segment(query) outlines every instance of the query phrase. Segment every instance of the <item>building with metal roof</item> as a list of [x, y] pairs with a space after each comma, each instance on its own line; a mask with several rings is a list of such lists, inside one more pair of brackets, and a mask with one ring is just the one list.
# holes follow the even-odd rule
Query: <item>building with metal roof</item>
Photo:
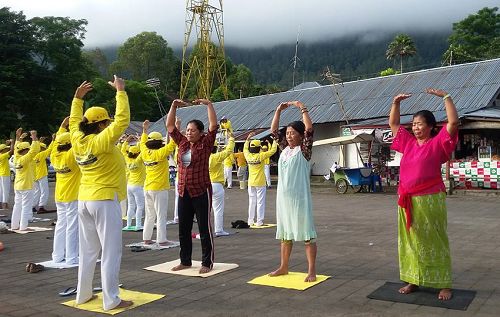
[[[446, 115], [442, 99], [426, 93], [425, 89], [431, 87], [445, 90], [452, 96], [461, 117], [468, 114], [494, 107], [500, 107], [500, 58], [485, 61], [442, 67], [343, 83], [335, 85], [344, 107], [343, 112], [333, 86], [329, 85], [293, 90], [278, 93], [213, 103], [218, 117], [225, 116], [231, 120], [234, 131], [245, 131], [269, 128], [276, 108], [282, 101], [299, 100], [307, 106], [315, 128], [315, 139], [336, 137], [341, 135], [340, 126], [345, 124], [382, 125], [387, 122], [393, 96], [399, 93], [411, 93], [412, 97], [402, 102], [401, 107], [402, 124], [410, 122], [413, 114], [420, 110], [432, 110], [438, 122], [445, 121]], [[206, 107], [197, 105], [178, 109], [177, 114], [184, 123], [196, 119], [208, 122]], [[313, 174], [321, 174], [328, 170], [333, 159], [325, 159], [335, 154], [329, 150], [323, 154], [319, 148], [312, 153]], [[286, 109], [281, 116], [280, 125], [284, 126], [293, 121], [301, 118], [299, 109]], [[158, 121], [152, 126], [152, 130], [166, 133], [163, 119]]]

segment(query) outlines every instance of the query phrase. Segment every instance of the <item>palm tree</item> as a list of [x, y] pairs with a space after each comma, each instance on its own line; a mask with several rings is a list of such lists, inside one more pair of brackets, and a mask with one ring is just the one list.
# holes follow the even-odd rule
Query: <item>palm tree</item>
[[416, 54], [416, 48], [414, 43], [412, 39], [408, 35], [404, 34], [398, 34], [389, 45], [386, 54], [387, 59], [393, 59], [397, 56], [401, 57], [400, 58], [400, 72], [403, 73], [403, 58], [412, 56]]

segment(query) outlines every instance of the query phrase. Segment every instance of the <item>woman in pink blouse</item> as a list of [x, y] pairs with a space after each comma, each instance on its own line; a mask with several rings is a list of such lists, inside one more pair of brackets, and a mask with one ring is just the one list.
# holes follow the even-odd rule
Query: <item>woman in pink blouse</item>
[[403, 154], [400, 166], [400, 182], [398, 190], [399, 197], [398, 204], [398, 242], [400, 278], [408, 284], [398, 290], [402, 294], [408, 294], [417, 290], [418, 286], [436, 288], [441, 289], [438, 296], [439, 300], [448, 300], [452, 297], [451, 286], [451, 260], [447, 232], [447, 219], [445, 187], [441, 177], [441, 165], [449, 160], [458, 140], [458, 115], [451, 96], [442, 90], [432, 89], [427, 89], [426, 93], [443, 98], [448, 121], [438, 132], [435, 116], [428, 110], [419, 111], [413, 116], [412, 127], [413, 135], [400, 125], [400, 101], [409, 98], [412, 94], [400, 94], [394, 97], [390, 113], [389, 124], [392, 132], [395, 137], [391, 148]]

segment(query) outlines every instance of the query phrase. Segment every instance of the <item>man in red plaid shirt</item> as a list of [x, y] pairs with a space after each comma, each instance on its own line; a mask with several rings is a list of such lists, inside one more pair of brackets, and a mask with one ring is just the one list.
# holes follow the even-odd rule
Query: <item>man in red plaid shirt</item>
[[213, 266], [214, 258], [213, 237], [211, 219], [211, 208], [212, 192], [209, 171], [209, 159], [217, 131], [217, 119], [212, 103], [206, 99], [198, 99], [193, 101], [194, 104], [203, 104], [207, 106], [209, 125], [208, 131], [204, 134], [204, 124], [199, 120], [192, 120], [187, 123], [186, 132], [183, 136], [175, 125], [177, 107], [187, 104], [183, 100], [177, 99], [173, 101], [167, 117], [166, 127], [170, 136], [179, 147], [177, 158], [178, 164], [178, 186], [179, 200], [178, 204], [180, 253], [180, 264], [171, 269], [175, 271], [191, 267], [192, 245], [192, 239], [191, 235], [193, 218], [196, 214], [202, 248], [202, 266], [199, 271], [201, 274], [210, 272]]

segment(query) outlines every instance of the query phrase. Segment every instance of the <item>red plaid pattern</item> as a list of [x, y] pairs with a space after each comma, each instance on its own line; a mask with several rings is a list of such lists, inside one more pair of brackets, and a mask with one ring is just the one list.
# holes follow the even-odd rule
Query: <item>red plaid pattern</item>
[[[209, 159], [216, 136], [217, 130], [209, 131], [201, 137], [199, 141], [192, 145], [192, 146], [185, 136], [181, 134], [176, 127], [173, 132], [168, 134], [175, 141], [178, 146], [177, 164], [178, 168], [178, 193], [182, 198], [186, 189], [191, 197], [196, 197], [206, 193], [207, 189], [211, 188], [211, 183], [209, 173]], [[191, 162], [188, 167], [183, 166], [181, 158], [190, 148], [191, 150]]]

